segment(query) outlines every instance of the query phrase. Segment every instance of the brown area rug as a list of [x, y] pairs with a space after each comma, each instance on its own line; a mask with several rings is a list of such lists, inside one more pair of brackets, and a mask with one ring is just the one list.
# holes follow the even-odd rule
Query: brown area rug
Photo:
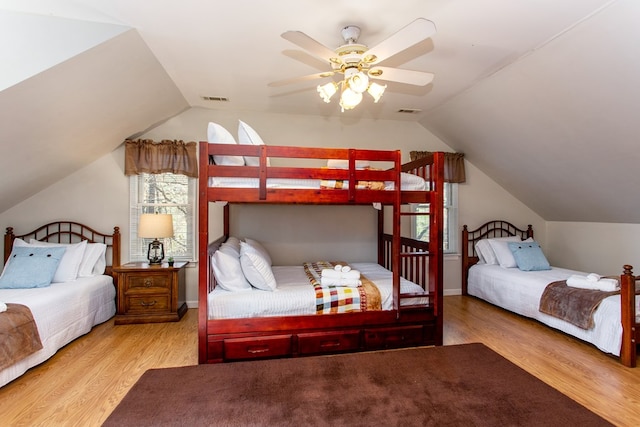
[[301, 358], [243, 362], [148, 370], [136, 383], [106, 421], [105, 426], [396, 426], [602, 426], [611, 424], [481, 344], [409, 349]]

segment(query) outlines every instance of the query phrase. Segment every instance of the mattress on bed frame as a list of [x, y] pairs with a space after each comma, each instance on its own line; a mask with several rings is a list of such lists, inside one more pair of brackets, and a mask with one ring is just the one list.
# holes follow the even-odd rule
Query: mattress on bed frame
[[43, 348], [0, 372], [0, 387], [20, 376], [30, 368], [43, 362], [55, 354], [57, 350], [79, 337], [89, 332], [94, 326], [106, 321], [115, 315], [115, 289], [112, 277], [104, 275], [80, 278], [74, 281], [62, 283], [52, 283], [49, 287], [26, 289], [0, 289], [0, 301], [7, 303], [16, 303], [28, 306], [33, 314], [43, 346]]
[[588, 273], [554, 267], [550, 270], [536, 271], [522, 271], [516, 268], [504, 268], [497, 265], [476, 264], [469, 269], [468, 284], [468, 294], [480, 298], [493, 304], [513, 312], [539, 321], [547, 325], [594, 345], [604, 352], [619, 356], [622, 339], [622, 331], [620, 307], [620, 295], [614, 295], [604, 299], [594, 313], [595, 328], [586, 330], [558, 318], [542, 313], [538, 310], [540, 299], [547, 285], [552, 282], [566, 279], [573, 274], [584, 275]]
[[[229, 292], [218, 287], [208, 295], [208, 319], [224, 319], [316, 314], [316, 304], [314, 287], [310, 284], [302, 266], [273, 266], [272, 269], [278, 285], [275, 291], [264, 291], [256, 289], [244, 292]], [[380, 291], [383, 311], [393, 309], [392, 282], [392, 272], [375, 263], [349, 263], [351, 267], [361, 272], [364, 276], [375, 284]], [[401, 278], [400, 287], [401, 293], [425, 293], [425, 297], [414, 297], [401, 300], [403, 305], [425, 305], [429, 302], [429, 298], [420, 286], [405, 279]]]

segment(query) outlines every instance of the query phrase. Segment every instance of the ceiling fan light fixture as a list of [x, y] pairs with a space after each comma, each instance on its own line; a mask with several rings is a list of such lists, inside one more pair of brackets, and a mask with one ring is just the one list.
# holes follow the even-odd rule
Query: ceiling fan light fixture
[[358, 93], [362, 93], [368, 89], [369, 85], [369, 80], [368, 76], [361, 71], [351, 77], [347, 80], [348, 86], [353, 91]]
[[372, 82], [369, 86], [367, 90], [368, 93], [373, 97], [374, 101], [374, 104], [378, 102], [382, 96], [387, 86], [385, 85], [381, 85], [374, 82]]
[[332, 96], [336, 93], [338, 88], [336, 83], [332, 81], [323, 85], [318, 85], [317, 88], [318, 93], [325, 103], [329, 103]]
[[343, 111], [352, 109], [356, 107], [362, 100], [362, 94], [354, 91], [348, 87], [345, 87], [342, 92], [340, 99], [340, 103], [339, 104]]

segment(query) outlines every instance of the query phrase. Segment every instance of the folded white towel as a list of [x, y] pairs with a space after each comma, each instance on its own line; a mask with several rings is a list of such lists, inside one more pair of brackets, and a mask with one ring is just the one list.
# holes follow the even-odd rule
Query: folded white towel
[[336, 279], [338, 279], [342, 277], [342, 272], [340, 271], [335, 270], [331, 269], [323, 269], [321, 272], [321, 277], [331, 278]]
[[342, 278], [334, 279], [335, 278], [321, 277], [321, 287], [333, 286], [356, 287], [361, 285], [361, 281], [358, 279], [346, 279]]
[[360, 279], [360, 271], [358, 270], [351, 270], [347, 272], [342, 272], [341, 278], [344, 279]]
[[599, 280], [603, 277], [595, 273], [591, 273], [586, 276], [587, 280], [594, 282], [600, 281]]
[[334, 270], [340, 272], [342, 270], [343, 266], [339, 264], [337, 264], [334, 268]]
[[347, 265], [343, 266], [342, 266], [341, 270], [343, 273], [347, 273], [347, 272], [351, 271], [351, 267]]
[[597, 281], [590, 280], [585, 276], [575, 275], [571, 275], [566, 281], [568, 286], [584, 289], [598, 290], [602, 291], [609, 292], [615, 291], [619, 289], [619, 282], [615, 279], [608, 279], [604, 278]]
[[7, 306], [4, 302], [0, 302], [0, 312], [3, 312], [7, 310]]

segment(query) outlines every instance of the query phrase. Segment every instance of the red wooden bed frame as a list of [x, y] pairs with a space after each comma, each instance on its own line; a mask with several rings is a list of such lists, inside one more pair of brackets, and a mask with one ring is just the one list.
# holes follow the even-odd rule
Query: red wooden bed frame
[[[329, 353], [425, 345], [442, 345], [443, 256], [442, 251], [444, 153], [435, 153], [430, 157], [402, 165], [400, 151], [355, 149], [215, 144], [200, 142], [199, 155], [199, 364], [273, 357], [293, 357]], [[210, 256], [229, 235], [229, 204], [224, 207], [224, 235], [214, 240], [209, 237], [209, 204], [216, 201], [235, 203], [310, 204], [359, 205], [377, 203], [393, 207], [393, 231], [391, 235], [383, 233], [384, 209], [378, 211], [378, 263], [393, 272], [393, 310], [338, 314], [247, 318], [239, 319], [208, 319], [208, 294], [216, 285], [210, 265]], [[424, 242], [400, 236], [401, 217], [413, 214], [401, 212], [400, 205], [410, 203], [430, 203], [430, 242]], [[268, 178], [349, 180], [349, 187], [340, 190], [308, 189], [272, 189], [265, 186]], [[331, 169], [324, 167], [285, 167], [267, 166], [267, 158], [294, 159], [316, 159], [325, 163], [329, 159], [348, 160], [348, 169]], [[415, 295], [400, 294], [400, 276], [422, 286], [428, 293], [428, 304], [417, 306], [400, 305], [400, 300]], [[209, 187], [209, 177], [258, 177], [260, 187], [251, 189]], [[260, 158], [260, 166], [222, 166], [210, 164], [209, 159], [213, 154], [251, 156]], [[430, 191], [400, 191], [401, 172], [415, 173], [428, 181]], [[394, 181], [394, 191], [356, 189], [355, 183], [360, 180], [373, 181]], [[355, 167], [356, 160], [391, 163], [393, 167], [386, 170], [362, 170]]]
[[[623, 272], [620, 277], [621, 291], [621, 322], [623, 330], [620, 360], [622, 364], [628, 367], [635, 367], [637, 363], [637, 345], [640, 341], [640, 324], [636, 323], [635, 312], [635, 297], [636, 282], [640, 280], [640, 276], [634, 276], [630, 265], [624, 265]], [[533, 230], [530, 224], [525, 231], [506, 221], [496, 220], [486, 223], [474, 230], [468, 230], [467, 225], [463, 225], [462, 238], [462, 294], [467, 296], [468, 274], [469, 268], [479, 261], [475, 248], [475, 243], [484, 238], [490, 238], [510, 236], [519, 236], [523, 239], [533, 237]]]

